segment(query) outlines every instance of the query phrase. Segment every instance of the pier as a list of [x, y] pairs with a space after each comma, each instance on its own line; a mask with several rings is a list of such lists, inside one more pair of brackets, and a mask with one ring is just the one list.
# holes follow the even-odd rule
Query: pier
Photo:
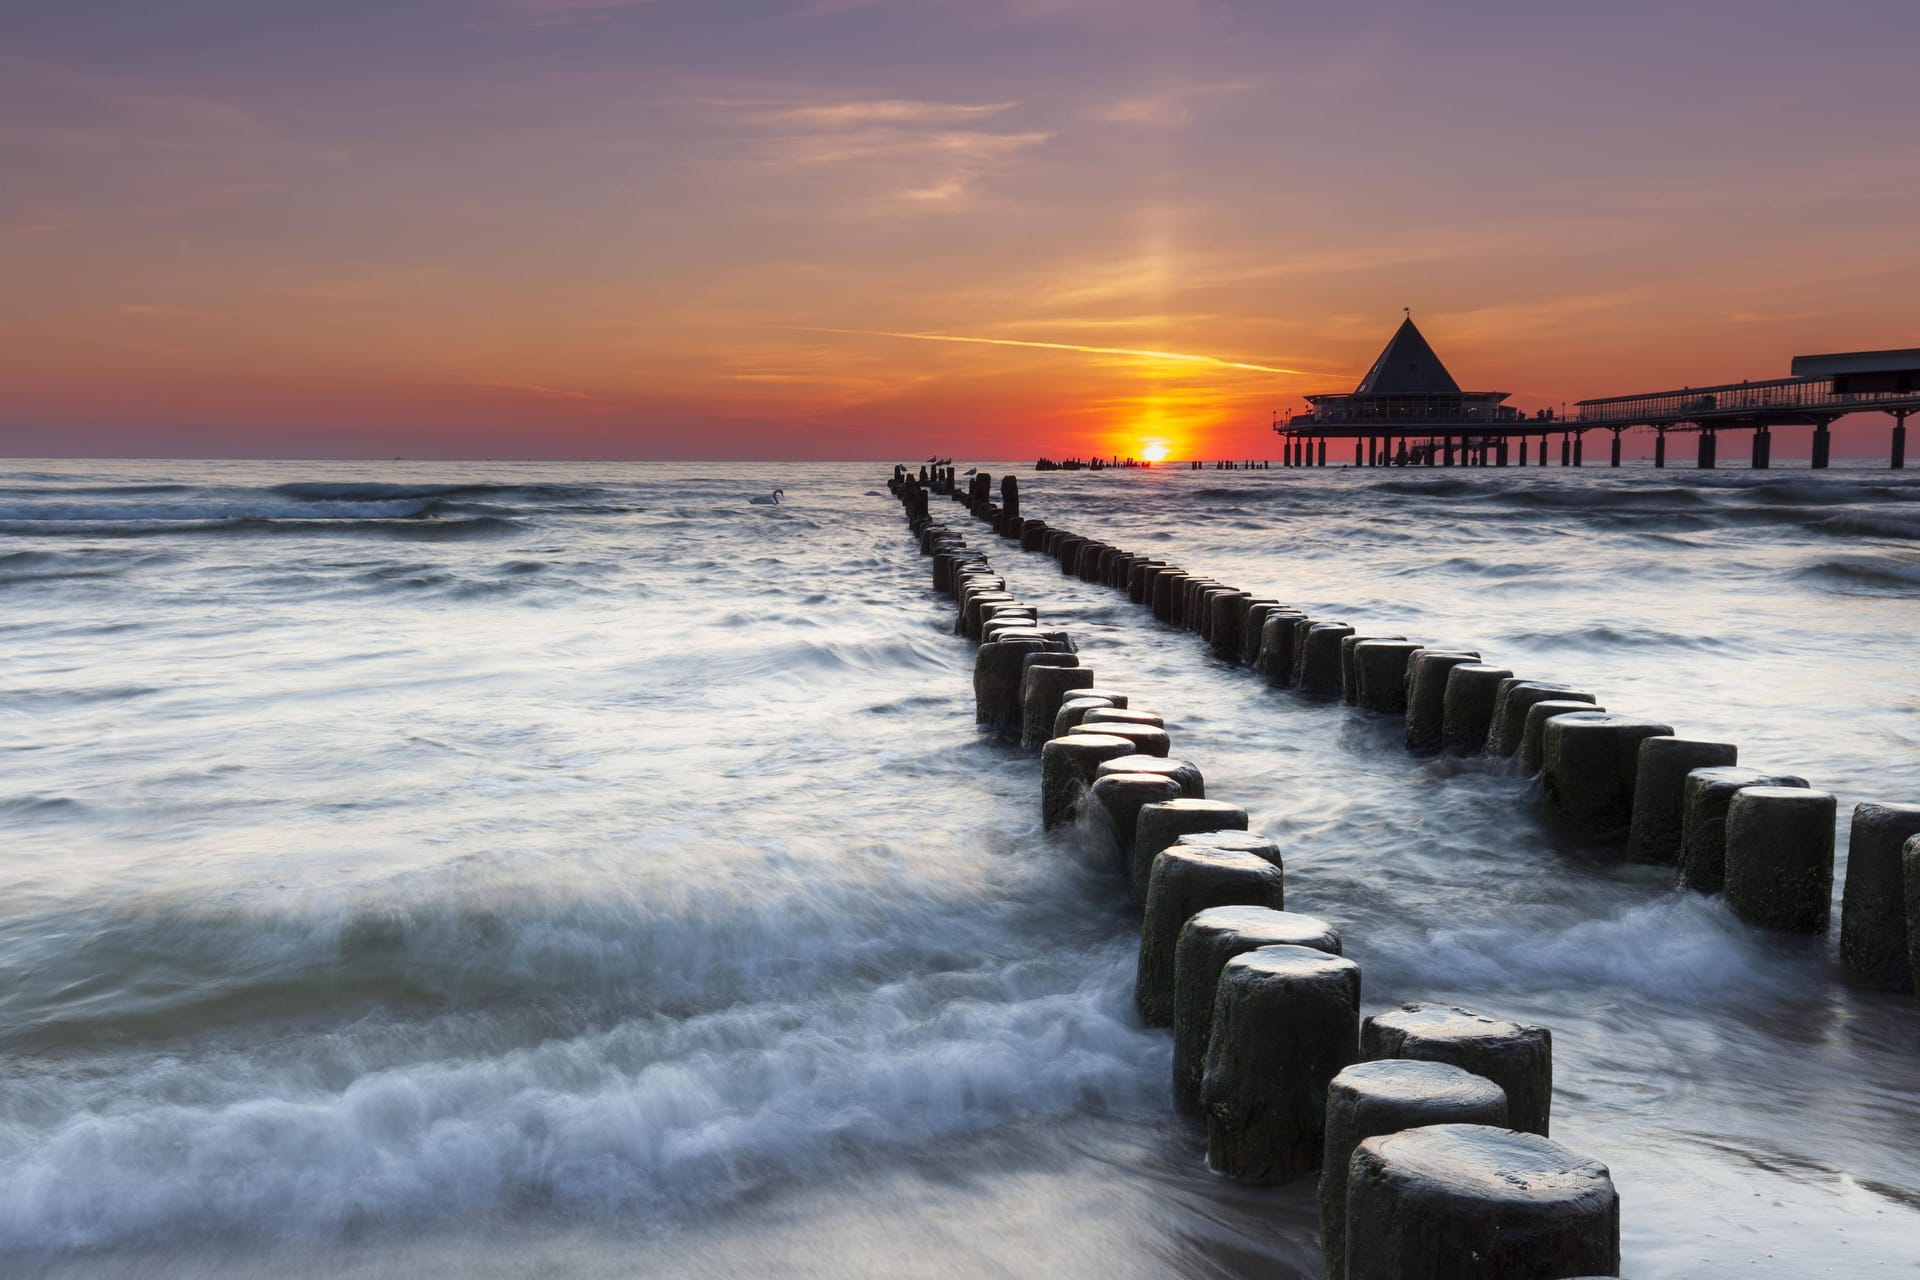
[[1609, 432], [1609, 466], [1621, 466], [1623, 433], [1640, 427], [1655, 432], [1653, 466], [1666, 467], [1669, 434], [1697, 435], [1696, 466], [1707, 470], [1718, 465], [1720, 435], [1748, 431], [1752, 469], [1771, 467], [1774, 429], [1809, 428], [1812, 469], [1830, 466], [1832, 423], [1849, 414], [1871, 412], [1891, 415], [1890, 467], [1905, 468], [1907, 418], [1920, 409], [1920, 348], [1795, 356], [1789, 377], [1579, 400], [1572, 416], [1556, 416], [1551, 409], [1528, 415], [1504, 403], [1510, 393], [1462, 391], [1409, 316], [1353, 392], [1308, 395], [1309, 409], [1272, 425], [1282, 439], [1284, 467], [1329, 466], [1330, 443], [1352, 441], [1354, 466], [1548, 466], [1557, 435], [1560, 466], [1584, 466], [1584, 434], [1595, 430]]

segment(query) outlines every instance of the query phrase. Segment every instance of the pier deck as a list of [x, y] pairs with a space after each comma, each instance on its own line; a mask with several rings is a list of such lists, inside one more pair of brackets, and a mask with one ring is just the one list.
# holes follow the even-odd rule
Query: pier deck
[[1840, 417], [1863, 412], [1885, 413], [1894, 418], [1889, 463], [1896, 470], [1905, 467], [1906, 418], [1920, 409], [1920, 348], [1795, 357], [1790, 377], [1581, 400], [1571, 417], [1555, 417], [1548, 411], [1529, 418], [1503, 405], [1462, 404], [1460, 397], [1434, 397], [1429, 404], [1405, 399], [1378, 405], [1352, 397], [1315, 398], [1345, 403], [1323, 404], [1273, 425], [1285, 443], [1285, 466], [1327, 465], [1328, 441], [1353, 440], [1355, 465], [1453, 465], [1456, 454], [1469, 464], [1507, 465], [1512, 444], [1518, 441], [1521, 465], [1527, 464], [1531, 440], [1539, 440], [1538, 464], [1548, 462], [1550, 436], [1561, 436], [1562, 465], [1580, 465], [1583, 434], [1594, 429], [1612, 432], [1611, 465], [1620, 466], [1622, 433], [1641, 426], [1656, 432], [1654, 466], [1665, 466], [1668, 433], [1698, 434], [1697, 466], [1715, 467], [1720, 432], [1751, 431], [1751, 466], [1770, 467], [1773, 428], [1810, 427], [1812, 467], [1827, 467], [1831, 449], [1830, 425]]

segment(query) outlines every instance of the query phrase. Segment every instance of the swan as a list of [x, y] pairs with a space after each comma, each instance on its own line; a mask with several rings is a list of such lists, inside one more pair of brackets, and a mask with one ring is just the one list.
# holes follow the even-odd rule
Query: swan
[[770, 495], [757, 495], [749, 496], [748, 500], [750, 504], [759, 505], [778, 505], [784, 493], [782, 488], [775, 488]]

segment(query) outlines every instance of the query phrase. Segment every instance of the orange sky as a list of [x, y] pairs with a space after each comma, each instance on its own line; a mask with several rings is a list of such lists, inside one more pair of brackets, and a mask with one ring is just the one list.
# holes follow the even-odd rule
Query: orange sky
[[[1587, 396], [1782, 374], [1795, 352], [1920, 344], [1912, 306], [1920, 276], [1911, 4], [1619, 4], [1548, 17], [1539, 5], [1351, 6], [1159, 0], [457, 0], [288, 6], [197, 0], [162, 7], [125, 0], [9, 18], [0, 85], [0, 454], [41, 455], [692, 457], [1005, 457], [1130, 452], [1157, 438], [1181, 456], [1273, 456], [1268, 417], [1311, 390], [1347, 389], [1409, 308], [1461, 382], [1531, 409]], [[1884, 419], [1842, 429], [1838, 453], [1882, 453]]]

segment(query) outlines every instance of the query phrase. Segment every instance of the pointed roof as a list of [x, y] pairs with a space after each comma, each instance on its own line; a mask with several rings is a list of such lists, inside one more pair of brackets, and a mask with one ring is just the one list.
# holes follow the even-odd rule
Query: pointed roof
[[1459, 387], [1408, 315], [1356, 389], [1355, 395], [1459, 395]]

